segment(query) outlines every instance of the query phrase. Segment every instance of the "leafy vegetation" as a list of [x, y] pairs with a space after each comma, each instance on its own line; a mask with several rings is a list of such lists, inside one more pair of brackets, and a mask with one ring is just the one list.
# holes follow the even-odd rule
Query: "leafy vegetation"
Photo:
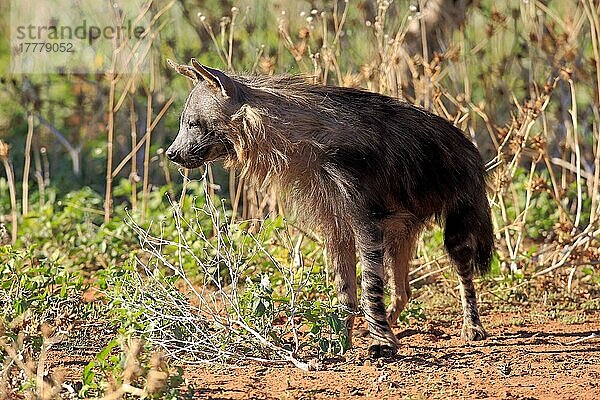
[[[286, 214], [277, 188], [255, 188], [242, 177], [214, 165], [198, 171], [176, 170], [162, 151], [178, 132], [178, 114], [190, 85], [165, 67], [165, 57], [184, 62], [192, 57], [230, 72], [303, 73], [315, 82], [360, 87], [398, 97], [442, 115], [467, 132], [488, 162], [490, 192], [497, 248], [490, 276], [481, 279], [483, 306], [513, 309], [525, 301], [542, 300], [559, 310], [598, 310], [600, 242], [600, 74], [600, 6], [597, 1], [480, 1], [458, 10], [442, 24], [430, 24], [427, 2], [407, 1], [203, 1], [154, 1], [149, 11], [160, 22], [152, 60], [156, 67], [148, 74], [108, 74], [31, 76], [10, 74], [9, 20], [0, 17], [0, 105], [0, 320], [0, 398], [18, 393], [52, 399], [69, 387], [79, 397], [194, 397], [181, 367], [190, 363], [291, 362], [305, 369], [317, 367], [329, 357], [344, 357], [350, 339], [343, 323], [350, 313], [337, 303], [318, 234], [302, 230], [290, 209]], [[443, 233], [435, 228], [423, 233], [410, 277], [416, 297], [398, 319], [402, 326], [419, 324], [432, 307], [449, 307], [446, 298], [456, 297], [456, 278], [443, 251]], [[83, 337], [95, 337], [84, 371], [76, 379], [59, 370], [45, 376], [51, 351], [62, 352]], [[121, 103], [109, 108], [110, 90]], [[578, 314], [569, 323], [586, 319]], [[8, 15], [2, 2], [0, 15]], [[558, 314], [543, 318], [567, 318]]]

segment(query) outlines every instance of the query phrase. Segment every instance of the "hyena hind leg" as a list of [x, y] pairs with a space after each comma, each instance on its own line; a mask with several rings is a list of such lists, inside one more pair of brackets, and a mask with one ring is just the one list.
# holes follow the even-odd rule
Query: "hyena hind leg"
[[455, 265], [460, 280], [460, 293], [463, 311], [463, 320], [462, 337], [467, 341], [486, 339], [487, 335], [481, 323], [477, 305], [475, 288], [473, 282], [473, 274], [477, 271], [486, 272], [489, 268], [489, 256], [492, 250], [491, 224], [485, 206], [480, 209], [468, 208], [447, 215], [444, 239], [446, 248], [452, 261]]
[[388, 280], [390, 287], [390, 304], [387, 309], [387, 319], [391, 326], [397, 325], [397, 321], [399, 316], [406, 306], [411, 296], [411, 291], [409, 279], [409, 271], [410, 261], [413, 257], [414, 249], [418, 235], [419, 229], [409, 229], [404, 225], [396, 226], [387, 226], [384, 235], [384, 265], [388, 275]]
[[[325, 239], [327, 254], [330, 265], [334, 278], [334, 284], [337, 291], [337, 295], [338, 301], [349, 309], [353, 313], [346, 319], [346, 325], [348, 333], [348, 337], [351, 345], [353, 328], [355, 318], [354, 313], [358, 311], [357, 288], [356, 263], [356, 250], [354, 236], [350, 226], [345, 229], [339, 229], [327, 232]], [[331, 226], [340, 226], [339, 221], [338, 223], [332, 222]]]

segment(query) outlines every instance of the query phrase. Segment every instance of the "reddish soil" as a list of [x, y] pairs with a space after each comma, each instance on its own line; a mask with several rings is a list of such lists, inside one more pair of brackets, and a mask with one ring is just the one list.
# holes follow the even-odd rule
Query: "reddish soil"
[[[344, 357], [323, 362], [320, 371], [305, 372], [292, 366], [269, 366], [250, 364], [235, 367], [209, 367], [185, 366], [185, 374], [192, 391], [192, 398], [205, 399], [314, 399], [337, 398], [386, 399], [457, 398], [542, 399], [600, 399], [600, 311], [556, 312], [550, 309], [528, 310], [520, 313], [495, 311], [484, 313], [481, 318], [490, 336], [486, 341], [464, 344], [459, 337], [460, 320], [453, 309], [446, 320], [431, 320], [417, 324], [411, 329], [396, 328], [401, 345], [399, 353], [395, 358], [372, 361], [367, 358], [368, 337], [359, 334], [365, 328], [364, 321], [358, 320], [358, 334], [354, 338], [354, 347]], [[60, 365], [67, 367], [69, 382], [80, 380], [82, 367], [93, 358], [93, 352], [79, 351], [75, 348], [70, 351], [61, 350], [50, 353], [49, 362], [50, 370]]]
[[367, 359], [368, 338], [354, 337], [354, 348], [342, 359], [324, 363], [322, 371], [306, 372], [293, 367], [270, 367], [250, 365], [234, 369], [188, 368], [185, 373], [195, 386], [195, 398], [218, 399], [299, 399], [344, 398], [383, 399], [416, 398], [578, 399], [600, 399], [600, 335], [600, 318], [600, 311], [585, 315], [586, 323], [544, 322], [532, 323], [521, 315], [496, 313], [482, 317], [491, 338], [481, 342], [466, 344], [460, 340], [457, 325], [432, 321], [412, 330], [398, 330], [401, 346], [399, 353], [394, 359], [371, 361]]

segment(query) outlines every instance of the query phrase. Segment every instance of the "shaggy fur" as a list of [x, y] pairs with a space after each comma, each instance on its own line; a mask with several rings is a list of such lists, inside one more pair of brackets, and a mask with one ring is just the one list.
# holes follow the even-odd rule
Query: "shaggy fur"
[[[182, 114], [179, 134], [166, 154], [174, 161], [189, 168], [222, 158], [226, 166], [239, 169], [258, 183], [275, 181], [286, 190], [297, 205], [304, 219], [322, 232], [334, 274], [340, 302], [353, 309], [358, 309], [356, 281], [356, 248], [362, 265], [362, 309], [368, 322], [372, 341], [370, 352], [373, 357], [395, 354], [398, 344], [391, 327], [410, 298], [408, 274], [416, 240], [425, 223], [433, 217], [445, 224], [445, 245], [460, 277], [460, 290], [464, 314], [463, 337], [468, 340], [485, 338], [485, 332], [479, 320], [472, 277], [475, 272], [483, 273], [489, 270], [493, 244], [489, 205], [486, 198], [483, 162], [476, 148], [460, 130], [442, 118], [421, 109], [386, 96], [355, 89], [309, 84], [299, 76], [229, 76], [220, 71], [203, 66], [192, 59], [191, 65], [178, 65], [169, 61], [172, 67], [195, 81], [196, 85], [189, 96]], [[392, 291], [389, 309], [384, 306], [384, 266], [387, 270]], [[353, 322], [351, 317], [347, 324], [350, 330]]]

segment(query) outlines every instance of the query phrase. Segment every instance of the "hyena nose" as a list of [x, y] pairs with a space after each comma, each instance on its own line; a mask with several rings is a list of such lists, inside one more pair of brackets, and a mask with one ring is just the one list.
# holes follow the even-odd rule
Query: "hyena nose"
[[180, 161], [181, 158], [178, 152], [171, 147], [169, 147], [166, 152], [167, 157], [171, 160], [171, 161], [176, 162]]

